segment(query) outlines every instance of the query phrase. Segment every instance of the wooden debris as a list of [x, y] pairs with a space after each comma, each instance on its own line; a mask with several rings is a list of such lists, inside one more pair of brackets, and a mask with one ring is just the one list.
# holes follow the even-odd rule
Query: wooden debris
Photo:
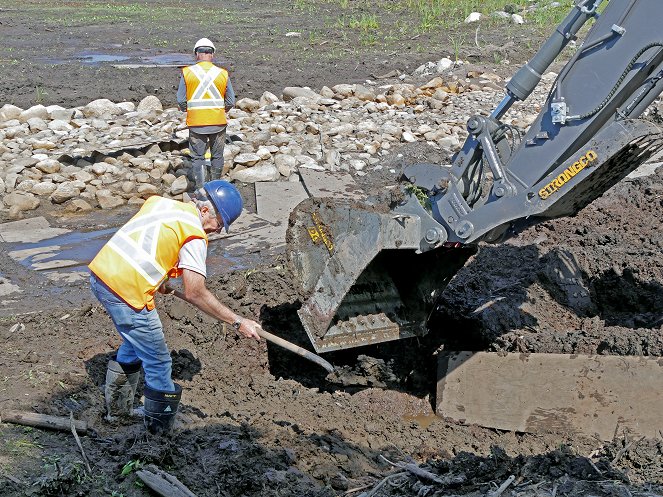
[[643, 441], [645, 437], [643, 435], [643, 437], [636, 441], [635, 440], [628, 443], [621, 449], [619, 451], [615, 457], [612, 461], [613, 465], [617, 463], [621, 458], [625, 454], [635, 445], [636, 447]]
[[[72, 428], [72, 422], [70, 418], [66, 417], [53, 416], [35, 413], [7, 410], [0, 413], [0, 422], [17, 424], [27, 426], [65, 431], [70, 431]], [[73, 425], [78, 433], [86, 433], [88, 429], [88, 425], [86, 421], [78, 420], [73, 420]]]
[[149, 465], [136, 472], [137, 476], [145, 483], [145, 485], [155, 492], [165, 497], [196, 497], [196, 495], [192, 492], [174, 476], [152, 465]]
[[410, 463], [394, 463], [390, 461], [386, 458], [380, 454], [380, 458], [389, 464], [395, 467], [403, 469], [413, 474], [418, 477], [426, 479], [442, 485], [448, 484], [436, 475], [421, 468], [418, 465]]
[[0, 473], [0, 477], [3, 477], [13, 482], [14, 483], [21, 485], [25, 485], [25, 483], [10, 474], [6, 473]]
[[493, 492], [489, 493], [489, 497], [497, 497], [501, 496], [504, 491], [512, 484], [515, 479], [515, 475], [510, 475], [502, 484], [498, 489]]
[[78, 446], [81, 452], [82, 456], [88, 475], [91, 475], [91, 470], [89, 462], [85, 452], [83, 448], [79, 437], [76, 430], [75, 421], [73, 417], [73, 412], [70, 411], [70, 421], [71, 431]]

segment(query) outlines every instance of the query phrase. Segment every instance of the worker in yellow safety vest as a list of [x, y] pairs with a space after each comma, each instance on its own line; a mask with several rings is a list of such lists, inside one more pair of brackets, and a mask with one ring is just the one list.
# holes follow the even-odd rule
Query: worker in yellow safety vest
[[[213, 65], [215, 46], [208, 38], [202, 38], [195, 43], [194, 50], [196, 64], [183, 68], [177, 95], [178, 104], [181, 110], [186, 111], [186, 122], [189, 129], [189, 148], [192, 160], [192, 170], [196, 188], [199, 189], [207, 181], [221, 178], [224, 160], [223, 156], [226, 134], [226, 111], [235, 105], [235, 96], [227, 69]], [[208, 175], [206, 168], [205, 155], [208, 145], [211, 153], [211, 167]]]
[[144, 400], [144, 416], [146, 428], [152, 433], [168, 433], [172, 427], [181, 396], [181, 387], [171, 380], [172, 360], [165, 341], [161, 322], [155, 308], [154, 296], [157, 292], [170, 293], [166, 283], [172, 277], [182, 277], [184, 298], [201, 310], [232, 326], [242, 336], [259, 339], [260, 324], [237, 314], [219, 301], [205, 286], [208, 234], [229, 228], [242, 211], [242, 198], [236, 187], [226, 181], [216, 180], [206, 183], [193, 202], [182, 202], [158, 196], [148, 198], [137, 214], [116, 232], [90, 263], [92, 292], [106, 309], [123, 341], [108, 365], [105, 388], [107, 420], [119, 415], [131, 415], [141, 367], [145, 377]]

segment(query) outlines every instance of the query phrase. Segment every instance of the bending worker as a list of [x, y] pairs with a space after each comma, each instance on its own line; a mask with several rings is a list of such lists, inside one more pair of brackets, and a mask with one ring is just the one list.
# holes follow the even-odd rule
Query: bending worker
[[141, 366], [145, 377], [144, 400], [145, 425], [150, 433], [163, 433], [171, 430], [181, 395], [181, 387], [171, 380], [172, 360], [165, 341], [161, 322], [155, 308], [154, 296], [157, 291], [167, 293], [166, 281], [173, 277], [182, 277], [185, 299], [203, 311], [229, 324], [243, 336], [260, 340], [258, 333], [260, 326], [257, 322], [240, 316], [219, 301], [206, 287], [207, 234], [227, 230], [242, 211], [242, 201], [239, 191], [227, 181], [215, 180], [205, 184], [197, 199], [187, 203], [156, 196], [149, 197], [136, 215], [117, 231], [90, 263], [92, 292], [106, 309], [123, 340], [115, 356], [109, 361], [106, 378], [105, 395], [109, 419], [117, 415], [131, 415]]
[[[226, 132], [226, 112], [235, 105], [235, 96], [227, 70], [216, 66], [212, 63], [215, 50], [214, 44], [208, 38], [202, 38], [195, 43], [194, 50], [196, 64], [183, 68], [177, 95], [177, 101], [181, 110], [186, 112], [186, 123], [189, 128], [189, 146], [196, 189], [200, 188], [207, 181], [221, 178], [224, 160], [223, 156]], [[211, 170], [207, 178], [205, 163], [205, 154], [208, 144], [211, 152]]]

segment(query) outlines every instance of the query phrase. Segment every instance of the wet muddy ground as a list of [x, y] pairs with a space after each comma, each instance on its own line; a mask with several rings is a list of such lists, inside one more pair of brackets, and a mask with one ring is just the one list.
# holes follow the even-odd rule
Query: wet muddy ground
[[[182, 415], [172, 438], [148, 437], [139, 421], [104, 422], [102, 389], [107, 359], [120, 342], [106, 313], [92, 298], [85, 284], [75, 283], [56, 288], [43, 277], [16, 266], [7, 256], [0, 258], [0, 274], [14, 273], [30, 284], [23, 313], [0, 316], [0, 407], [85, 419], [93, 429], [80, 440], [91, 466], [88, 472], [73, 435], [0, 423], [0, 496], [67, 495], [149, 496], [136, 477], [136, 466], [153, 464], [175, 476], [198, 496], [464, 495], [477, 496], [496, 490], [512, 475], [516, 478], [504, 495], [628, 496], [663, 495], [663, 438], [642, 441], [618, 430], [612, 442], [566, 433], [522, 434], [457, 424], [433, 415], [437, 354], [441, 350], [477, 350], [663, 356], [663, 167], [652, 176], [623, 181], [575, 217], [542, 223], [501, 245], [482, 245], [443, 293], [427, 337], [324, 355], [343, 372], [340, 379], [274, 346], [242, 339], [171, 295], [160, 299], [158, 307], [174, 362], [174, 377], [183, 387]], [[1, 35], [23, 40], [20, 61], [12, 66], [26, 77], [11, 78], [3, 71], [2, 100], [27, 105], [35, 84], [48, 88], [48, 102], [71, 106], [102, 96], [117, 100], [142, 98], [156, 68], [128, 74], [112, 68], [68, 65], [66, 81], [61, 70], [25, 58], [35, 47], [22, 35], [39, 21], [23, 18], [15, 8], [10, 19], [3, 18]], [[268, 331], [311, 348], [295, 313], [300, 303], [285, 257], [253, 263], [249, 269], [222, 272], [208, 281], [214, 293], [236, 311], [261, 320]], [[354, 81], [355, 72], [340, 62], [332, 81], [312, 70], [279, 80], [271, 62], [264, 71], [237, 67], [238, 85], [244, 93], [278, 89], [291, 84], [323, 85]], [[71, 39], [62, 31], [42, 31], [57, 51], [64, 51], [88, 29], [100, 40], [115, 37], [119, 27], [102, 24], [71, 26]], [[85, 229], [121, 223], [129, 211], [117, 211], [110, 218], [50, 218], [54, 225]], [[390, 167], [418, 161], [447, 162], [424, 146], [408, 145]], [[364, 188], [375, 192], [395, 177], [358, 177]], [[358, 81], [370, 77], [374, 55], [368, 53]], [[430, 474], [416, 476], [406, 464], [414, 463]], [[174, 21], [163, 30], [174, 33], [181, 23]], [[558, 276], [572, 270], [573, 283]], [[421, 61], [439, 59], [428, 52]]]

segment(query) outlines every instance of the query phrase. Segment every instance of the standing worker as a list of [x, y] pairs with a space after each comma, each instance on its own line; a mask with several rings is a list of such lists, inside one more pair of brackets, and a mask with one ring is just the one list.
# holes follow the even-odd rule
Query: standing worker
[[[221, 178], [224, 160], [223, 155], [227, 123], [226, 112], [235, 105], [235, 95], [229, 77], [228, 71], [213, 64], [215, 46], [208, 38], [202, 38], [195, 43], [194, 50], [196, 64], [183, 68], [177, 95], [178, 107], [187, 113], [186, 122], [189, 129], [189, 144], [196, 189], [200, 189], [205, 182]], [[208, 144], [211, 152], [211, 169], [207, 178], [205, 168], [205, 154]]]
[[141, 366], [145, 377], [144, 402], [145, 425], [150, 433], [167, 433], [172, 427], [181, 396], [181, 387], [171, 380], [172, 360], [165, 341], [161, 322], [155, 308], [154, 297], [156, 292], [169, 293], [166, 282], [171, 277], [182, 277], [185, 299], [203, 311], [229, 324], [243, 336], [259, 339], [260, 323], [241, 317], [218, 300], [205, 286], [208, 234], [228, 230], [232, 222], [240, 216], [243, 202], [236, 187], [226, 181], [216, 180], [205, 184], [198, 197], [191, 202], [182, 202], [158, 196], [149, 197], [136, 215], [117, 231], [90, 263], [92, 292], [106, 309], [123, 340], [115, 356], [109, 361], [106, 378], [105, 395], [108, 417], [131, 414]]

